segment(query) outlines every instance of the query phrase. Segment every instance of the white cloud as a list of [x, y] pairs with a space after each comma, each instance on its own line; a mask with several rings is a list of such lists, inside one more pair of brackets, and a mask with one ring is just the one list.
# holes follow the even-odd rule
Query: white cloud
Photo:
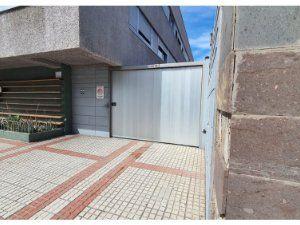
[[210, 49], [210, 33], [208, 32], [204, 33], [202, 33], [199, 37], [195, 38], [191, 38], [189, 41], [192, 48], [201, 49], [205, 50]]

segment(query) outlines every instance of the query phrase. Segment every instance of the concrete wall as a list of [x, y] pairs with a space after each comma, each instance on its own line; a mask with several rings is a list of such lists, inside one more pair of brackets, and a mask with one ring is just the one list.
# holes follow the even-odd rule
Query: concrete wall
[[[162, 7], [158, 6], [159, 7], [155, 7], [143, 6], [144, 7], [140, 7], [140, 8], [149, 21], [152, 26], [157, 32], [168, 48], [169, 50], [172, 54], [177, 62], [183, 62], [187, 61], [184, 58], [183, 54], [180, 49], [179, 45], [175, 37], [169, 22], [163, 11]], [[182, 20], [181, 15], [178, 11], [178, 7], [173, 7], [175, 8], [171, 8], [173, 13], [175, 13], [174, 16], [176, 18], [176, 22], [178, 22], [178, 28], [183, 40], [187, 40], [187, 36], [184, 29], [182, 25], [183, 21]], [[187, 53], [191, 59], [193, 59], [192, 57], [190, 48], [188, 42], [183, 42], [187, 51]]]
[[[17, 7], [0, 13], [0, 68], [42, 66], [40, 59], [73, 66], [97, 64], [104, 64], [113, 66], [140, 65], [154, 64], [163, 62], [129, 27], [129, 7], [110, 7], [100, 6], [86, 7], [84, 6], [76, 7], [52, 6], [48, 7]], [[141, 7], [141, 9], [151, 24], [172, 53], [177, 61], [185, 61], [183, 54], [172, 32], [170, 24], [164, 14], [162, 7]], [[176, 18], [187, 52], [192, 60], [190, 47], [189, 47], [181, 16], [177, 8], [175, 6]]]
[[[300, 150], [300, 107], [300, 69], [300, 48], [299, 44], [300, 30], [300, 7], [222, 7], [224, 15], [228, 13], [228, 18], [223, 20], [225, 27], [230, 34], [227, 39], [226, 31], [220, 48], [231, 49], [224, 51], [224, 59], [220, 66], [217, 104], [220, 122], [216, 124], [217, 131], [215, 148], [218, 153], [215, 158], [215, 184], [217, 211], [216, 215], [224, 214], [229, 219], [300, 219]], [[228, 165], [226, 161], [226, 154], [228, 158]]]
[[141, 65], [155, 63], [162, 63], [162, 60], [135, 35], [129, 28], [129, 7], [103, 7], [98, 6], [96, 7], [80, 7], [80, 46], [96, 54], [100, 55], [107, 60], [111, 61], [118, 65]]
[[[140, 38], [129, 29], [129, 7], [97, 7], [80, 7], [80, 47], [87, 49], [92, 52], [99, 55], [108, 60], [120, 65], [143, 65], [159, 63], [163, 62]], [[185, 60], [178, 44], [173, 34], [169, 23], [161, 7], [140, 7], [152, 26], [153, 26], [177, 61], [185, 61]], [[190, 47], [186, 45], [186, 49], [190, 51]], [[182, 36], [186, 37], [186, 34]]]
[[[109, 136], [110, 128], [110, 111], [108, 106], [106, 105], [110, 103], [110, 83], [109, 72], [107, 67], [93, 66], [81, 66], [77, 67], [72, 67], [72, 100], [73, 122], [73, 133], [79, 133], [88, 135]], [[105, 88], [105, 94], [104, 99], [96, 99], [96, 89], [97, 85], [103, 85]]]
[[11, 57], [19, 55], [26, 55], [36, 53], [60, 50], [63, 49], [67, 49], [79, 47], [79, 12], [78, 7], [50, 6], [45, 7], [22, 7], [6, 12], [0, 13], [0, 58], [5, 57]]
[[187, 53], [191, 61], [192, 60], [193, 62], [193, 55], [190, 47], [189, 46], [189, 42], [185, 27], [182, 15], [179, 6], [170, 6], [172, 13], [173, 11], [174, 18], [176, 22], [180, 33], [182, 38], [183, 44], [185, 45]]

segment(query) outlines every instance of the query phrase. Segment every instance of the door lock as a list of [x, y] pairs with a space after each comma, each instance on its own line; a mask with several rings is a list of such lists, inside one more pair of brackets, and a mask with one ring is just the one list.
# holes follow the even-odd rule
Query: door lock
[[207, 133], [206, 129], [202, 129], [202, 133], [205, 134]]

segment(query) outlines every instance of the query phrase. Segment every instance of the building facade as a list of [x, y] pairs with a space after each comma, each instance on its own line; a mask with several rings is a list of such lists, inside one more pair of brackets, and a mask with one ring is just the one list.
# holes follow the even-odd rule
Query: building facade
[[[67, 132], [106, 136], [110, 135], [110, 123], [111, 69], [121, 66], [130, 66], [193, 61], [193, 58], [179, 7], [104, 7], [100, 6], [90, 7], [60, 7], [16, 7], [0, 13], [0, 84], [3, 88], [1, 95], [1, 111], [2, 116], [9, 114], [20, 114], [25, 117], [38, 114], [41, 119], [49, 119], [58, 124], [64, 124]], [[23, 91], [22, 98], [18, 87], [35, 85], [35, 91]], [[12, 81], [19, 85], [11, 85]], [[98, 96], [98, 92], [103, 92]]]

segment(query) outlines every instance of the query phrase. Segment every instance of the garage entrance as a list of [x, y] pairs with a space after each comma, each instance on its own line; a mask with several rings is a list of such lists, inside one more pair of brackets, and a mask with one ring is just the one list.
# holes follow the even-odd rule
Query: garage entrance
[[202, 72], [203, 68], [202, 64], [196, 63], [177, 63], [175, 64], [165, 64], [143, 67], [130, 67], [112, 72], [112, 135], [115, 137], [120, 137], [161, 142], [194, 146], [199, 146], [200, 138], [200, 116], [201, 104]]

